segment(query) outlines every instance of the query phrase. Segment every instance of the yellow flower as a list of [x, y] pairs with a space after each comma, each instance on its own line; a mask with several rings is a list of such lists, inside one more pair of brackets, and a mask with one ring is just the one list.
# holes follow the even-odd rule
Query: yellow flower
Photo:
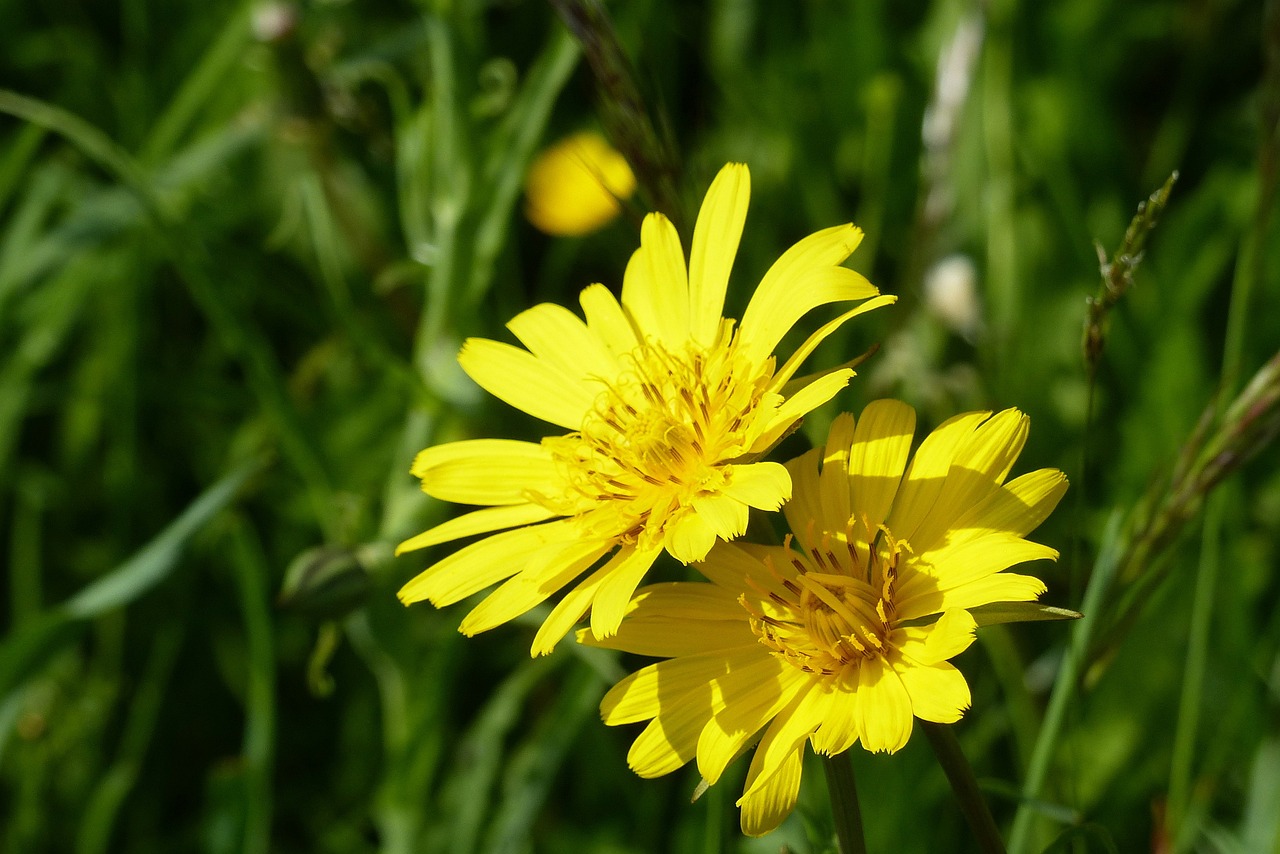
[[601, 228], [620, 213], [619, 199], [629, 199], [636, 187], [636, 180], [625, 159], [596, 132], [580, 132], [564, 139], [542, 152], [532, 164], [526, 178], [526, 216], [535, 227], [548, 234], [559, 236], [580, 236]]
[[[749, 172], [742, 164], [729, 164], [713, 182], [697, 219], [688, 269], [678, 236], [665, 216], [651, 213], [643, 223], [640, 246], [625, 270], [621, 304], [603, 285], [591, 285], [579, 297], [587, 321], [557, 304], [540, 304], [516, 316], [507, 326], [528, 350], [490, 340], [469, 339], [458, 356], [462, 367], [481, 387], [517, 408], [571, 432], [535, 443], [496, 439], [467, 440], [430, 448], [418, 454], [412, 469], [426, 492], [442, 500], [490, 506], [452, 520], [401, 543], [399, 553], [506, 528], [445, 558], [406, 584], [398, 594], [405, 604], [426, 599], [441, 608], [508, 578], [464, 619], [460, 630], [469, 635], [502, 624], [545, 600], [594, 568], [551, 612], [534, 640], [532, 653], [547, 653], [589, 610], [595, 635], [613, 634], [640, 579], [664, 550], [686, 563], [703, 559], [717, 539], [731, 540], [744, 532], [750, 507], [775, 511], [791, 494], [791, 477], [781, 464], [755, 461], [812, 409], [831, 398], [854, 374], [848, 367], [793, 381], [799, 365], [823, 339], [852, 316], [894, 302], [853, 271], [840, 266], [862, 237], [852, 224], [827, 228], [800, 241], [771, 265], [737, 326], [720, 315], [748, 204]], [[817, 305], [865, 299], [813, 333], [779, 369], [773, 350], [798, 319]]]
[[781, 547], [722, 543], [698, 566], [712, 582], [655, 584], [639, 590], [616, 636], [602, 641], [580, 632], [582, 642], [664, 658], [619, 682], [601, 702], [602, 716], [611, 725], [650, 720], [627, 755], [630, 766], [645, 778], [669, 773], [695, 758], [705, 780], [714, 784], [730, 761], [759, 739], [739, 804], [743, 832], [758, 836], [776, 828], [796, 802], [806, 740], [818, 754], [838, 754], [860, 741], [867, 750], [897, 752], [908, 741], [914, 717], [938, 723], [956, 722], [971, 702], [966, 679], [949, 661], [971, 644], [977, 623], [967, 609], [995, 602], [1034, 600], [1045, 588], [1039, 579], [1002, 571], [1024, 561], [1056, 558], [1057, 551], [1024, 539], [1054, 508], [1067, 487], [1063, 473], [1047, 468], [1003, 483], [1025, 441], [1029, 419], [1016, 410], [968, 413], [949, 420], [925, 439], [908, 465], [916, 413], [904, 403], [880, 400], [868, 406], [858, 421], [846, 414], [835, 419], [826, 444], [788, 463], [796, 493], [784, 510], [792, 534]]

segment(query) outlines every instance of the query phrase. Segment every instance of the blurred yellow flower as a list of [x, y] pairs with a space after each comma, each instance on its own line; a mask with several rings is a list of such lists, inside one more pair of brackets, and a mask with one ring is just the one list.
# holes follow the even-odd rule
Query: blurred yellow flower
[[613, 686], [600, 704], [604, 721], [611, 725], [650, 720], [627, 755], [630, 766], [645, 778], [669, 773], [695, 758], [703, 778], [713, 784], [732, 760], [758, 739], [740, 805], [743, 832], [759, 836], [776, 828], [796, 802], [806, 740], [820, 754], [840, 754], [860, 741], [867, 750], [895, 752], [907, 743], [914, 717], [938, 723], [956, 722], [971, 702], [966, 680], [948, 660], [969, 647], [977, 624], [967, 609], [995, 602], [1034, 600], [1045, 588], [1039, 579], [1002, 571], [1024, 561], [1056, 558], [1057, 551], [1023, 538], [1050, 514], [1067, 487], [1063, 473], [1047, 468], [1003, 483], [1025, 441], [1029, 419], [1016, 410], [970, 413], [950, 419], [926, 438], [908, 465], [916, 413], [902, 402], [880, 401], [868, 405], [858, 421], [846, 413], [833, 422], [826, 445], [789, 462], [795, 494], [784, 510], [792, 534], [781, 547], [721, 543], [698, 568], [714, 582], [656, 584], [639, 590], [617, 634], [606, 640], [579, 633], [585, 643], [669, 659], [646, 667]]
[[599, 229], [616, 217], [621, 210], [619, 200], [629, 199], [636, 187], [636, 180], [625, 159], [596, 132], [582, 132], [567, 137], [542, 152], [531, 165], [525, 181], [526, 216], [535, 227], [548, 234], [558, 236], [580, 236]]
[[[411, 467], [426, 492], [443, 500], [490, 506], [449, 521], [400, 544], [399, 553], [505, 528], [444, 558], [405, 585], [398, 595], [406, 604], [427, 599], [440, 608], [508, 579], [465, 617], [460, 628], [468, 635], [494, 627], [524, 613], [594, 568], [551, 612], [533, 642], [532, 653], [547, 653], [590, 608], [592, 631], [601, 638], [613, 634], [640, 579], [664, 550], [686, 563], [703, 559], [717, 539], [730, 540], [744, 533], [750, 506], [775, 511], [791, 494], [791, 479], [784, 465], [756, 461], [808, 412], [832, 397], [854, 374], [848, 367], [793, 380], [799, 366], [821, 341], [851, 317], [894, 301], [852, 270], [839, 266], [860, 242], [861, 231], [852, 225], [834, 226], [801, 240], [770, 266], [737, 326], [720, 315], [749, 203], [749, 174], [744, 164], [729, 164], [709, 188], [696, 224], [688, 267], [675, 229], [662, 214], [650, 214], [643, 223], [640, 246], [625, 270], [621, 303], [601, 284], [589, 286], [579, 297], [587, 321], [555, 304], [540, 304], [516, 316], [507, 326], [528, 350], [486, 339], [468, 339], [458, 357], [463, 368], [480, 386], [513, 406], [571, 432], [535, 443], [496, 439], [460, 441], [423, 450]], [[821, 304], [864, 300], [814, 332], [779, 369], [772, 351], [800, 317]]]

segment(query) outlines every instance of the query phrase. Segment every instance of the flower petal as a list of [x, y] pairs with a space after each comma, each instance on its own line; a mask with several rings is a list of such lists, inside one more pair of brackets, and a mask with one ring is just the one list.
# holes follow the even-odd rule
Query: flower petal
[[819, 447], [811, 450], [785, 464], [794, 484], [792, 498], [782, 509], [790, 529], [805, 550], [811, 550], [819, 544], [821, 532], [818, 528], [819, 520], [823, 520], [825, 512], [820, 500], [820, 486], [819, 461], [823, 455], [823, 448]]
[[776, 372], [768, 388], [772, 391], [782, 391], [811, 353], [827, 338], [852, 318], [880, 307], [895, 304], [898, 298], [894, 295], [883, 295], [868, 300], [819, 327], [787, 360], [783, 367]]
[[797, 801], [801, 778], [804, 746], [802, 741], [799, 746], [794, 748], [779, 763], [773, 774], [767, 778], [766, 782], [749, 796], [743, 796], [737, 803], [741, 807], [740, 828], [745, 835], [753, 837], [763, 836], [775, 830], [792, 811]]
[[592, 633], [598, 638], [604, 638], [616, 633], [632, 595], [643, 577], [661, 552], [661, 548], [643, 550], [632, 547], [624, 547], [610, 563], [610, 571], [601, 583], [592, 603], [591, 624]]
[[462, 621], [459, 630], [469, 636], [488, 630], [511, 620], [538, 605], [572, 581], [604, 555], [612, 546], [612, 542], [586, 539], [575, 539], [537, 553], [518, 574], [506, 581], [471, 611]]
[[930, 666], [949, 660], [967, 649], [975, 639], [977, 624], [973, 617], [965, 610], [953, 607], [946, 610], [938, 620], [932, 625], [901, 628], [894, 632], [893, 643], [903, 655], [922, 665]]
[[696, 221], [689, 264], [690, 335], [698, 343], [708, 347], [715, 341], [723, 314], [725, 295], [730, 274], [739, 244], [748, 208], [750, 193], [750, 175], [746, 164], [731, 163], [723, 167], [709, 188]]
[[950, 663], [941, 662], [930, 666], [902, 663], [898, 669], [898, 674], [910, 695], [913, 713], [918, 718], [936, 723], [955, 723], [971, 705], [971, 694], [963, 674]]
[[704, 561], [697, 564], [697, 569], [710, 580], [732, 594], [735, 599], [746, 589], [758, 587], [766, 591], [781, 594], [785, 593], [785, 587], [772, 575], [765, 563], [766, 559], [789, 570], [792, 553], [781, 547], [760, 546], [748, 543], [721, 543], [715, 546]]
[[642, 223], [641, 247], [633, 254], [624, 274], [622, 304], [632, 317], [644, 338], [653, 338], [673, 349], [682, 349], [689, 337], [689, 289], [684, 257], [677, 232], [669, 220], [660, 213], [650, 213]]
[[810, 683], [783, 712], [776, 717], [765, 733], [756, 749], [748, 772], [744, 794], [736, 803], [742, 808], [740, 823], [745, 834], [758, 837], [775, 829], [794, 808], [799, 789], [805, 740], [822, 719], [822, 710], [827, 696], [816, 684]]
[[810, 741], [815, 752], [830, 756], [839, 754], [851, 748], [858, 741], [858, 729], [855, 719], [857, 678], [855, 673], [850, 676], [840, 676], [829, 688], [830, 694], [824, 717], [817, 731], [811, 736]]
[[859, 669], [859, 682], [856, 694], [855, 721], [863, 747], [872, 752], [895, 752], [905, 746], [911, 734], [913, 716], [910, 696], [897, 674], [880, 659], [872, 659], [862, 663]]
[[586, 645], [609, 648], [647, 656], [662, 657], [684, 656], [753, 644], [756, 640], [735, 593], [713, 584], [678, 582], [650, 585], [640, 589], [633, 598], [616, 634], [606, 639], [598, 639], [588, 630], [579, 630], [578, 641]]
[[561, 490], [555, 464], [547, 450], [539, 444], [504, 439], [476, 439], [452, 442], [427, 448], [416, 455], [410, 472], [421, 479], [423, 491], [440, 500], [466, 504], [491, 505], [528, 504], [530, 492], [544, 492], [554, 494]]
[[708, 703], [691, 702], [672, 706], [669, 712], [653, 719], [635, 740], [627, 754], [627, 765], [638, 775], [645, 778], [653, 778], [675, 771], [695, 757], [698, 736], [712, 714], [712, 706]]
[[936, 593], [950, 590], [982, 579], [1022, 563], [1037, 560], [1056, 560], [1058, 553], [1055, 549], [1006, 533], [996, 533], [968, 540], [920, 555], [909, 563], [911, 570], [903, 573], [897, 592], [897, 608], [901, 619], [909, 619], [935, 612], [919, 610], [937, 601]]
[[692, 508], [715, 533], [716, 537], [722, 540], [730, 540], [735, 539], [745, 533], [748, 521], [749, 509], [747, 505], [723, 493], [711, 493], [695, 496], [692, 501]]
[[915, 544], [914, 535], [929, 516], [939, 495], [956, 455], [975, 429], [990, 416], [990, 412], [972, 412], [956, 416], [946, 421], [925, 437], [910, 463], [903, 478], [887, 523], [896, 536]]
[[716, 530], [697, 512], [687, 512], [683, 516], [667, 526], [664, 538], [664, 544], [668, 552], [678, 560], [687, 565], [704, 559], [717, 541]]
[[776, 409], [761, 435], [752, 444], [751, 453], [762, 453], [784, 436], [803, 416], [832, 398], [844, 388], [856, 373], [851, 369], [839, 369], [823, 375], [788, 398]]
[[403, 586], [396, 596], [407, 605], [427, 598], [437, 607], [445, 607], [520, 571], [531, 556], [548, 546], [575, 537], [576, 531], [567, 519], [495, 534], [470, 545], [446, 557], [418, 575]]
[[750, 301], [739, 328], [739, 341], [746, 356], [756, 362], [763, 362], [800, 317], [815, 307], [837, 301], [866, 299], [878, 295], [879, 291], [857, 272], [837, 266], [850, 255], [861, 241], [863, 232], [853, 225], [840, 225], [820, 231], [803, 239], [787, 250], [768, 270]]
[[815, 518], [821, 530], [835, 534], [843, 532], [851, 516], [850, 495], [850, 449], [857, 427], [854, 416], [849, 413], [841, 413], [831, 423], [823, 450], [821, 472], [818, 479], [820, 515]]
[[481, 338], [470, 338], [465, 341], [457, 359], [461, 367], [482, 388], [512, 406], [550, 423], [572, 430], [581, 428], [584, 415], [591, 409], [599, 387], [582, 376], [572, 376], [525, 350], [504, 343]]
[[905, 620], [936, 613], [940, 613], [952, 608], [972, 608], [996, 602], [1034, 601], [1047, 589], [1041, 578], [1006, 572], [998, 572], [948, 590], [933, 590], [916, 595], [898, 604], [899, 616]]
[[972, 508], [998, 491], [1024, 445], [1028, 431], [1029, 419], [1016, 409], [1007, 409], [993, 416], [974, 430], [958, 449], [946, 478], [928, 517], [909, 540], [918, 553], [932, 548]]
[[760, 462], [729, 467], [729, 479], [721, 490], [723, 494], [748, 506], [768, 511], [777, 511], [791, 496], [792, 485], [790, 475], [784, 465], [772, 462]]
[[[737, 700], [757, 682], [776, 678], [783, 666], [755, 642], [741, 647], [662, 661], [645, 667], [623, 679], [606, 693], [600, 704], [602, 719], [608, 725], [625, 724], [660, 716], [688, 706], [706, 704], [714, 712], [724, 708], [726, 697]], [[695, 703], [679, 702], [691, 696], [704, 696], [705, 700]]]
[[588, 611], [600, 586], [608, 575], [619, 556], [615, 555], [610, 561], [596, 570], [556, 604], [535, 635], [530, 652], [531, 656], [549, 655], [556, 645]]
[[579, 301], [584, 311], [588, 327], [597, 336], [611, 349], [616, 356], [621, 356], [634, 350], [638, 343], [634, 326], [610, 290], [601, 284], [591, 284], [580, 293]]
[[1052, 469], [1042, 469], [1019, 477], [1005, 485], [956, 521], [955, 527], [964, 531], [966, 535], [974, 535], [990, 531], [999, 531], [1024, 536], [1039, 526], [1055, 508], [1068, 486], [1066, 477], [1062, 472]]
[[908, 459], [915, 428], [915, 412], [910, 406], [895, 400], [877, 400], [865, 407], [859, 419], [849, 454], [849, 474], [847, 487], [851, 494], [852, 505], [861, 520], [865, 520], [870, 527], [869, 536], [873, 536], [888, 515]]
[[395, 551], [396, 556], [412, 551], [460, 538], [543, 521], [557, 515], [552, 511], [535, 504], [518, 504], [490, 507], [458, 516], [406, 540], [398, 545]]
[[507, 323], [507, 328], [536, 356], [569, 376], [580, 376], [594, 373], [606, 376], [614, 376], [620, 369], [619, 361], [602, 339], [571, 311], [554, 303], [541, 303], [518, 314]]
[[757, 644], [757, 648], [769, 664], [759, 664], [728, 673], [716, 681], [723, 691], [723, 709], [715, 714], [700, 735], [697, 748], [697, 760], [700, 773], [711, 785], [717, 781], [725, 768], [772, 718], [788, 705], [802, 687], [808, 684], [808, 678], [798, 670], [768, 654], [765, 649]]

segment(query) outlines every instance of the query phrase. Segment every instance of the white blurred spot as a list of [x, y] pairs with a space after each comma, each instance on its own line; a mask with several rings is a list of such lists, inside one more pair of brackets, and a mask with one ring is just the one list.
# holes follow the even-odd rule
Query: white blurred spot
[[954, 254], [941, 259], [926, 273], [924, 283], [925, 302], [928, 310], [954, 332], [971, 341], [978, 335], [982, 326], [982, 312], [976, 284], [976, 267], [966, 255]]

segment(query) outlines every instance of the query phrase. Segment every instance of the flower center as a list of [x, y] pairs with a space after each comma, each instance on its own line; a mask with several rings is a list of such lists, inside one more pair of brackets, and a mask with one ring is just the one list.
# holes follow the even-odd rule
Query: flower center
[[648, 526], [652, 537], [697, 495], [716, 491], [725, 483], [725, 463], [743, 456], [763, 430], [764, 414], [781, 403], [780, 396], [765, 393], [774, 364], [752, 365], [737, 352], [726, 323], [719, 342], [706, 350], [691, 345], [682, 353], [672, 352], [653, 342], [644, 343], [626, 356], [627, 369], [611, 380], [601, 380], [604, 387], [578, 433], [545, 440], [568, 486], [563, 496], [539, 497], [546, 505], [565, 515], [579, 515], [608, 504], [614, 509], [606, 526], [624, 542], [633, 542]]
[[[833, 676], [859, 666], [862, 661], [886, 656], [892, 651], [889, 641], [897, 617], [894, 600], [900, 558], [910, 548], [882, 526], [877, 537], [856, 538], [852, 520], [843, 534], [823, 534], [820, 544], [808, 551], [792, 551], [791, 571], [781, 572], [769, 557], [764, 562], [785, 592], [771, 591], [752, 585], [764, 600], [757, 605], [744, 596], [739, 599], [751, 616], [750, 623], [759, 640], [777, 656], [805, 672]], [[791, 549], [792, 538], [788, 536], [785, 547]]]

